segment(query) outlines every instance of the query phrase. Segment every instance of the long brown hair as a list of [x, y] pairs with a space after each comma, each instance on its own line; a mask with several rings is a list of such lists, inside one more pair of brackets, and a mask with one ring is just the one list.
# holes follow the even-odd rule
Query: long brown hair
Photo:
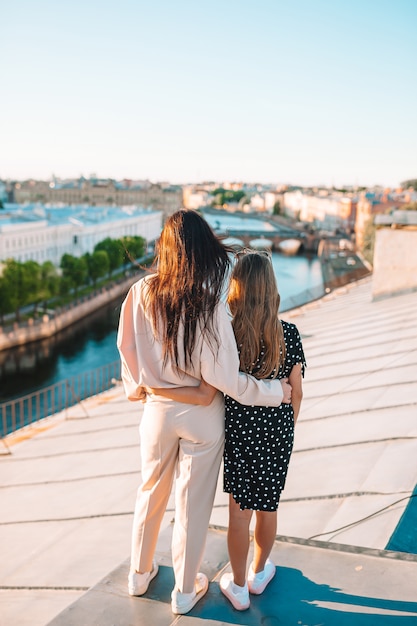
[[148, 303], [154, 328], [159, 331], [163, 346], [164, 364], [170, 357], [178, 369], [180, 363], [179, 330], [182, 323], [184, 330], [182, 348], [185, 366], [192, 366], [192, 356], [198, 328], [205, 333], [213, 346], [218, 347], [218, 339], [212, 323], [215, 308], [219, 301], [224, 285], [225, 277], [230, 265], [229, 248], [221, 243], [204, 218], [195, 211], [182, 209], [170, 216], [166, 222], [157, 245], [156, 272], [149, 280]]
[[239, 256], [232, 273], [228, 296], [228, 304], [233, 317], [232, 322], [236, 340], [240, 354], [240, 370], [251, 373], [258, 379], [270, 377], [273, 372], [277, 375], [279, 368], [284, 362], [286, 352], [282, 326], [278, 317], [280, 297], [271, 260], [264, 254], [252, 251]]

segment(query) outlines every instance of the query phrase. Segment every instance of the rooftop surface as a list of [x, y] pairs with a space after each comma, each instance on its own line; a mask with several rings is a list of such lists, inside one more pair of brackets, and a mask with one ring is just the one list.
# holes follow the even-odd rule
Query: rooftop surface
[[121, 207], [117, 206], [93, 206], [83, 205], [77, 206], [52, 204], [48, 205], [35, 203], [26, 205], [18, 204], [6, 204], [4, 212], [0, 216], [0, 230], [4, 226], [33, 223], [36, 224], [47, 224], [51, 226], [70, 224], [76, 225], [82, 227], [97, 223], [110, 223], [122, 219], [126, 219], [134, 215], [150, 213], [150, 209], [138, 206]]
[[417, 383], [417, 338], [416, 325], [417, 291], [372, 302], [372, 277], [333, 292], [316, 302], [282, 314], [283, 319], [296, 323], [302, 335], [307, 362], [302, 409], [296, 428], [295, 446], [279, 512], [278, 535], [273, 554], [278, 574], [263, 595], [253, 600], [249, 611], [235, 612], [219, 592], [218, 579], [228, 564], [225, 531], [227, 524], [227, 495], [223, 493], [220, 476], [202, 570], [210, 576], [210, 591], [188, 616], [176, 618], [170, 611], [169, 597], [173, 582], [169, 548], [173, 503], [171, 496], [159, 541], [157, 557], [162, 569], [143, 598], [129, 598], [126, 589], [130, 536], [136, 490], [140, 481], [138, 428], [142, 407], [126, 400], [121, 385], [0, 441], [0, 506], [0, 624], [23, 626], [115, 625], [182, 624], [212, 626], [216, 624], [277, 625], [349, 624], [371, 626], [417, 625]]

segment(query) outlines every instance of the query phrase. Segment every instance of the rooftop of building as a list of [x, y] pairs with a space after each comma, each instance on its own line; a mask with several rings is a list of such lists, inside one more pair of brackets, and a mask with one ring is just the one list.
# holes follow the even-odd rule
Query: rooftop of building
[[87, 179], [82, 176], [78, 178], [65, 179], [55, 178], [52, 180], [40, 180], [30, 179], [19, 181], [14, 181], [15, 188], [25, 190], [42, 186], [43, 188], [48, 187], [52, 190], [79, 190], [91, 188], [100, 188], [118, 190], [146, 190], [155, 187], [159, 187], [163, 189], [172, 191], [180, 189], [181, 185], [176, 184], [165, 181], [152, 182], [149, 180], [140, 180], [126, 179], [118, 180], [111, 178], [98, 178], [94, 176]]
[[262, 596], [253, 599], [249, 611], [235, 612], [218, 590], [219, 575], [230, 567], [226, 548], [227, 495], [223, 493], [220, 476], [202, 568], [211, 579], [209, 593], [186, 617], [174, 617], [169, 607], [173, 578], [169, 546], [174, 507], [171, 495], [157, 549], [160, 572], [143, 598], [129, 598], [126, 589], [130, 535], [136, 490], [140, 481], [138, 428], [142, 407], [127, 401], [121, 385], [4, 439], [0, 460], [2, 505], [0, 511], [2, 566], [0, 576], [0, 613], [5, 624], [24, 626], [115, 625], [141, 624], [207, 626], [237, 624], [250, 626], [307, 624], [377, 626], [410, 626], [417, 621], [417, 539], [415, 531], [417, 516], [417, 453], [416, 388], [417, 342], [416, 323], [417, 291], [376, 300], [372, 300], [372, 277], [337, 290], [315, 302], [282, 314], [282, 318], [294, 322], [301, 332], [307, 360], [303, 402], [287, 482], [279, 510], [278, 535], [272, 554], [278, 569], [276, 577]]
[[417, 210], [395, 210], [387, 214], [379, 214], [375, 216], [374, 222], [376, 226], [390, 226], [394, 227], [409, 226], [417, 227]]
[[154, 212], [151, 208], [147, 208], [135, 205], [123, 206], [106, 206], [74, 205], [30, 203], [26, 204], [5, 203], [4, 208], [0, 215], [0, 230], [3, 225], [21, 225], [27, 223], [42, 223], [47, 222], [48, 225], [53, 226], [68, 224], [74, 224], [82, 227], [89, 226], [93, 223], [102, 223], [118, 221], [122, 219], [126, 219], [134, 215], [147, 214]]

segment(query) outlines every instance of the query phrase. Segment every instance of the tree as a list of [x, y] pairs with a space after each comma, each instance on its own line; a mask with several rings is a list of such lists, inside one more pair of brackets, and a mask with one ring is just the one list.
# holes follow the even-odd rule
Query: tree
[[215, 206], [222, 206], [223, 202], [223, 194], [221, 193], [213, 193], [213, 198], [212, 205]]
[[13, 259], [6, 260], [6, 265], [3, 274], [3, 278], [6, 282], [6, 291], [10, 310], [15, 312], [16, 320], [20, 322], [20, 309], [26, 304], [27, 294], [25, 282], [25, 274], [23, 264]]
[[89, 277], [95, 286], [98, 279], [108, 274], [110, 265], [109, 260], [109, 256], [105, 250], [98, 250], [90, 254], [86, 254], [85, 257], [87, 264]]
[[214, 200], [213, 201], [213, 205], [217, 206], [221, 206], [228, 203], [239, 203], [242, 199], [246, 197], [245, 191], [239, 190], [227, 190], [221, 187], [213, 191]]
[[59, 294], [62, 296], [67, 296], [70, 292], [73, 287], [73, 284], [71, 279], [67, 276], [63, 275], [60, 280], [59, 287]]
[[51, 261], [47, 261], [42, 264], [41, 269], [41, 278], [42, 282], [40, 292], [39, 300], [44, 302], [44, 306], [46, 307], [46, 301], [53, 297], [59, 293], [60, 285], [60, 277], [56, 268]]
[[23, 286], [25, 293], [25, 300], [24, 304], [34, 304], [36, 313], [38, 303], [41, 299], [42, 278], [41, 267], [36, 261], [28, 260], [23, 265]]
[[13, 300], [13, 294], [12, 285], [4, 273], [0, 278], [0, 318], [2, 325], [4, 321], [4, 317], [7, 313], [11, 313], [14, 309]]
[[401, 187], [404, 189], [413, 188], [416, 192], [417, 190], [417, 178], [415, 179], [411, 179], [404, 181], [401, 183]]
[[85, 284], [88, 273], [87, 263], [84, 257], [79, 258], [65, 253], [61, 259], [60, 267], [63, 271], [63, 277], [68, 280], [76, 295], [77, 295], [78, 289], [81, 285]]
[[145, 252], [146, 246], [146, 241], [143, 237], [137, 236], [126, 236], [119, 239], [124, 252], [124, 264], [136, 262], [134, 261], [143, 257]]
[[101, 250], [107, 252], [109, 260], [109, 276], [116, 269], [123, 265], [124, 253], [123, 249], [121, 245], [120, 241], [109, 238], [107, 238], [95, 245], [94, 252]]
[[274, 204], [273, 209], [273, 215], [281, 215], [282, 212], [281, 205], [280, 201], [276, 201]]
[[[36, 313], [38, 303], [47, 297], [46, 290], [48, 283], [43, 267], [39, 265], [36, 261], [30, 260], [23, 263], [10, 259], [6, 262], [1, 280], [0, 291], [0, 316], [15, 311], [17, 321], [20, 321], [20, 309], [26, 305], [34, 305], [34, 309]], [[46, 262], [52, 267], [56, 274], [56, 270], [51, 262]], [[59, 282], [59, 276], [55, 277]]]

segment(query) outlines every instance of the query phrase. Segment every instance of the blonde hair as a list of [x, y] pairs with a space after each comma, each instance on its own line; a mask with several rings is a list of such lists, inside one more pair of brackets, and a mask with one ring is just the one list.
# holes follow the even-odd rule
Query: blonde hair
[[270, 377], [274, 373], [276, 377], [280, 366], [284, 363], [286, 351], [282, 327], [278, 315], [280, 299], [274, 272], [270, 258], [259, 252], [248, 252], [239, 256], [232, 272], [228, 296], [228, 304], [233, 317], [232, 323], [236, 340], [240, 354], [240, 369], [245, 372], [251, 373], [258, 379]]

